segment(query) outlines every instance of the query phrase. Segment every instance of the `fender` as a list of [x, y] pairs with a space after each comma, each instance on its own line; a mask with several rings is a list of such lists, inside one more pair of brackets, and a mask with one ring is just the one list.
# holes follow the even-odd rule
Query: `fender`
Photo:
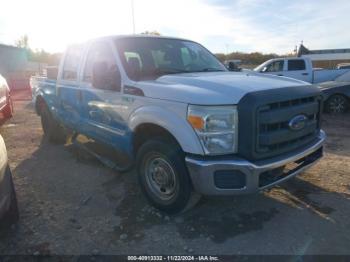
[[173, 135], [180, 145], [183, 151], [188, 153], [195, 154], [203, 155], [204, 153], [203, 149], [198, 138], [193, 129], [187, 121], [168, 109], [157, 106], [147, 106], [136, 109], [132, 114], [129, 119], [129, 127], [133, 133], [140, 124], [154, 124], [166, 129], [169, 133]]

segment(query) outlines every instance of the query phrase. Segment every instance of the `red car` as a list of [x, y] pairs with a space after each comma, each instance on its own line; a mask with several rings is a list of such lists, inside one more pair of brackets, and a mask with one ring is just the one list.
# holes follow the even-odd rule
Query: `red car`
[[0, 75], [0, 112], [3, 118], [7, 119], [12, 117], [13, 111], [13, 105], [10, 94], [10, 90], [7, 83], [5, 78]]

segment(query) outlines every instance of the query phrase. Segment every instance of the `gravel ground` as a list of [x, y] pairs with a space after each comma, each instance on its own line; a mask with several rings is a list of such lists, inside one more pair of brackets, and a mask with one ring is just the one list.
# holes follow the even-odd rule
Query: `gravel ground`
[[184, 214], [170, 217], [158, 212], [149, 206], [140, 192], [134, 171], [122, 175], [103, 166], [93, 159], [85, 160], [78, 160], [75, 148], [71, 145], [60, 146], [49, 144], [42, 140], [42, 133], [39, 117], [34, 114], [32, 106], [28, 102], [20, 101], [15, 104], [16, 113], [13, 119], [5, 123], [0, 129], [6, 143], [17, 192], [21, 216], [19, 224], [0, 234], [0, 254], [190, 254], [350, 254], [350, 115], [338, 117], [325, 116], [323, 126], [328, 135], [325, 157], [315, 166], [297, 178], [291, 180], [265, 193], [247, 196], [202, 199], [198, 206]]

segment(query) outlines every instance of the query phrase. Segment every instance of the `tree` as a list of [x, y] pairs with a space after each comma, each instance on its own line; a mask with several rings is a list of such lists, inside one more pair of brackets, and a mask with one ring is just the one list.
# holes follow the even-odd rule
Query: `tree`
[[29, 48], [29, 42], [28, 37], [25, 33], [25, 35], [22, 35], [19, 39], [15, 41], [15, 45], [20, 48], [30, 49]]
[[141, 33], [142, 34], [147, 35], [151, 35], [160, 36], [161, 34], [157, 31], [153, 30], [155, 31], [147, 31], [147, 30]]

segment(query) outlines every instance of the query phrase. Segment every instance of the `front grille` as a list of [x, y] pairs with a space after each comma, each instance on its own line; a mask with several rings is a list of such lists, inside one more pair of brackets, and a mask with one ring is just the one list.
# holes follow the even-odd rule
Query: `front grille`
[[[272, 156], [292, 150], [312, 142], [317, 136], [319, 132], [320, 113], [320, 100], [316, 97], [305, 97], [301, 98], [276, 102], [271, 103], [258, 107], [257, 112], [257, 126], [256, 153], [266, 156]], [[297, 115], [302, 115], [306, 116], [306, 122], [305, 127], [297, 131], [291, 130], [288, 125], [290, 120]]]
[[[239, 131], [238, 154], [243, 157], [252, 161], [274, 157], [278, 156], [283, 153], [286, 153], [303, 148], [312, 143], [316, 140], [320, 130], [320, 114], [322, 110], [322, 96], [320, 90], [315, 86], [306, 85], [308, 86], [300, 86], [279, 88], [268, 90], [262, 90], [248, 93], [242, 98], [238, 104], [239, 124]], [[288, 125], [292, 118], [299, 115], [303, 115], [307, 117], [305, 127], [298, 131], [290, 129]]]

